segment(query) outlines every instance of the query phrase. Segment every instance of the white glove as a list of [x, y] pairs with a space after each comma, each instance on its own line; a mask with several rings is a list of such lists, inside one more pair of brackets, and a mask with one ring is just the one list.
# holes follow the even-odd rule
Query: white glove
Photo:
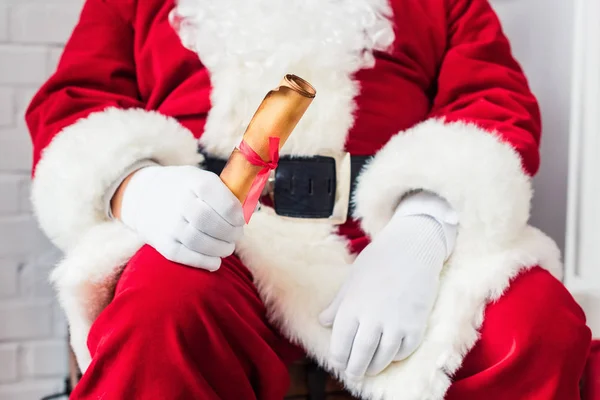
[[[330, 348], [330, 361], [335, 368], [345, 373], [348, 379], [359, 380], [366, 375], [377, 375], [393, 362], [404, 359], [414, 352], [421, 342], [437, 295], [439, 275], [456, 236], [455, 216], [445, 201], [443, 207], [447, 208], [450, 222], [440, 221], [434, 207], [427, 197], [433, 195], [424, 193], [407, 202], [405, 207], [400, 206], [389, 223], [372, 242], [359, 255], [355, 261], [352, 272], [333, 302], [320, 316], [321, 323], [326, 326], [333, 326]], [[420, 208], [434, 210], [435, 218], [425, 213], [416, 213], [415, 201], [426, 205]], [[441, 199], [436, 197], [438, 212]]]
[[217, 270], [221, 264], [221, 258], [231, 255], [234, 250], [234, 244], [242, 235], [245, 223], [241, 203], [222, 182], [216, 174], [191, 166], [149, 166], [141, 169], [134, 174], [124, 192], [121, 208], [121, 219], [124, 224], [139, 234], [143, 241], [153, 247], [166, 258], [174, 262], [211, 271]]

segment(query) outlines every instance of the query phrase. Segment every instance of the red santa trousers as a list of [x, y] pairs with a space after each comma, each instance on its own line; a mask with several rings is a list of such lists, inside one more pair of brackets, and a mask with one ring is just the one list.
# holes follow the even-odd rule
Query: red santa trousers
[[[102, 313], [92, 327], [88, 341], [93, 361], [72, 395], [72, 399], [134, 399], [281, 400], [286, 393], [289, 381], [287, 365], [302, 353], [268, 323], [265, 309], [252, 282], [252, 276], [236, 257], [225, 259], [219, 272], [210, 273], [169, 262], [146, 245], [134, 257], [126, 267], [116, 289], [114, 300]], [[451, 400], [572, 400], [579, 399], [579, 381], [586, 363], [591, 337], [583, 312], [563, 286], [545, 270], [534, 268], [518, 276], [501, 299], [488, 307], [479, 342], [466, 357], [446, 397]]]
[[600, 340], [597, 340], [592, 343], [590, 354], [584, 374], [582, 392], [582, 398], [585, 400], [600, 400]]

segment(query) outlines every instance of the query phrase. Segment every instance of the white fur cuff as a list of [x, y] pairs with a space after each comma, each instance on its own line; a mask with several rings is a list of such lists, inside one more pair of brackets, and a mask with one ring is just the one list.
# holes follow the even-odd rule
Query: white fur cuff
[[521, 234], [527, 223], [532, 192], [530, 179], [522, 169], [519, 155], [509, 144], [502, 142], [498, 136], [474, 125], [459, 122], [448, 123], [438, 120], [430, 120], [392, 138], [360, 175], [355, 196], [355, 215], [361, 220], [363, 228], [371, 235], [375, 235], [387, 224], [402, 197], [414, 190], [420, 189], [430, 191], [446, 199], [458, 214], [460, 242], [466, 242], [483, 252], [503, 248]]
[[103, 198], [110, 185], [131, 165], [141, 160], [150, 159], [162, 165], [194, 165], [202, 160], [197, 153], [197, 141], [190, 132], [175, 120], [155, 112], [138, 109], [125, 110], [109, 108], [104, 111], [93, 113], [60, 131], [44, 150], [37, 166], [32, 188], [32, 200], [35, 213], [42, 228], [55, 245], [64, 250], [72, 248], [91, 227], [107, 220]]

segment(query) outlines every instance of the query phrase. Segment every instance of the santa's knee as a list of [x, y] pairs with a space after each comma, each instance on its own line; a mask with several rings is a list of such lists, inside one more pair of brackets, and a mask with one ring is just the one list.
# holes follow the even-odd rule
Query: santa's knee
[[490, 346], [496, 346], [500, 343], [505, 343], [507, 352], [514, 352], [516, 346], [521, 348], [522, 357], [535, 359], [539, 362], [559, 362], [564, 364], [578, 365], [585, 362], [587, 349], [591, 340], [591, 333], [586, 324], [585, 314], [565, 287], [547, 271], [537, 267], [520, 274], [515, 278], [506, 292], [500, 299], [488, 306], [485, 315], [481, 341]]
[[228, 298], [226, 294], [230, 285], [223, 273], [207, 271], [186, 266], [169, 261], [149, 246], [144, 246], [132, 259], [125, 269], [118, 286], [115, 301], [123, 308], [122, 313], [130, 315], [129, 323], [137, 330], [142, 330], [155, 335], [175, 329], [180, 333], [201, 336], [207, 333], [206, 328], [207, 324], [211, 326], [217, 325], [227, 312]]

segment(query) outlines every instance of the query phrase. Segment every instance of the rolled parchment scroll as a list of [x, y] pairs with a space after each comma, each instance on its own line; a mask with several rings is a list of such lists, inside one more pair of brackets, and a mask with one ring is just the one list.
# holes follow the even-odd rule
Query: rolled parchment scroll
[[[243, 142], [266, 164], [277, 160], [271, 160], [272, 152], [272, 138], [278, 138], [280, 150], [310, 105], [316, 94], [315, 90], [306, 80], [294, 75], [286, 75], [278, 87], [267, 94], [249, 124], [243, 136]], [[266, 165], [257, 165], [249, 159], [247, 152], [240, 151], [239, 147], [232, 152], [224, 169], [220, 175], [222, 180], [244, 206], [245, 210], [250, 209], [254, 210], [257, 204], [247, 204], [247, 200], [256, 203], [255, 199], [248, 199], [252, 189], [263, 189], [264, 183], [256, 181], [257, 176], [266, 172]], [[257, 183], [263, 187], [256, 188]]]

